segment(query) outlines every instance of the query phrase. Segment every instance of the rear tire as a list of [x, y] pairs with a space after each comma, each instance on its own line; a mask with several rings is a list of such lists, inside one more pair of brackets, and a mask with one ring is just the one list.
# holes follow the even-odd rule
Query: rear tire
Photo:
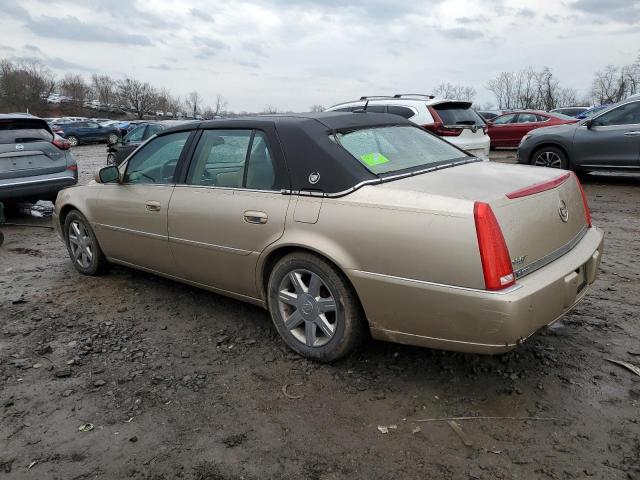
[[118, 135], [114, 134], [109, 134], [107, 138], [107, 143], [109, 144], [113, 144], [117, 143], [118, 139], [119, 139]]
[[92, 276], [99, 275], [105, 272], [108, 266], [107, 260], [100, 247], [88, 220], [78, 210], [73, 210], [66, 216], [63, 229], [65, 239], [65, 243], [72, 263], [78, 272], [83, 274]]
[[351, 353], [362, 342], [366, 335], [366, 321], [358, 299], [351, 286], [341, 272], [321, 257], [309, 253], [299, 252], [285, 256], [277, 263], [270, 274], [268, 286], [268, 300], [270, 313], [276, 329], [289, 347], [302, 356], [320, 362], [331, 362]]
[[115, 155], [113, 153], [109, 153], [107, 156], [107, 165], [112, 165], [117, 166], [116, 159]]
[[72, 136], [67, 136], [66, 138], [71, 146], [74, 147], [79, 145], [79, 138], [75, 136], [71, 135]]
[[555, 168], [567, 170], [569, 169], [569, 163], [566, 155], [560, 148], [548, 146], [550, 147], [542, 147], [533, 153], [530, 164], [536, 166], [541, 166], [551, 168]]

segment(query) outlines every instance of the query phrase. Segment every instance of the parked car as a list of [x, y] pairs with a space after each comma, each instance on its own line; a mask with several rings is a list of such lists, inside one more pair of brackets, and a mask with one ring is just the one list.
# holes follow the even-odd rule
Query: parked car
[[60, 124], [55, 124], [53, 128], [53, 132], [68, 140], [71, 146], [76, 146], [82, 143], [97, 143], [102, 142], [115, 143], [120, 137], [120, 130], [113, 126], [108, 126], [104, 127], [96, 122], [90, 121], [75, 122]]
[[343, 103], [330, 107], [327, 111], [349, 112], [361, 110], [366, 106], [366, 111], [374, 113], [391, 113], [401, 116], [443, 138], [449, 142], [479, 158], [488, 159], [490, 144], [485, 120], [471, 107], [471, 102], [442, 99], [435, 98], [431, 95], [409, 95], [397, 94], [391, 97], [362, 97], [357, 101]]
[[592, 107], [585, 111], [579, 114], [576, 118], [580, 120], [583, 119], [589, 118], [593, 116], [597, 113], [602, 111], [607, 108], [611, 106], [611, 104], [603, 104], [605, 105], [601, 105]]
[[45, 200], [54, 200], [59, 190], [77, 183], [77, 164], [70, 152], [68, 142], [52, 132], [48, 124], [42, 119], [30, 116], [0, 114], [0, 201], [7, 202]]
[[515, 113], [510, 113], [499, 116], [488, 123], [488, 130], [492, 148], [501, 147], [517, 147], [521, 141], [522, 137], [532, 130], [547, 126], [564, 124], [578, 122], [575, 118], [560, 114], [555, 114], [539, 111], [522, 111]]
[[617, 103], [589, 118], [576, 123], [534, 130], [523, 137], [518, 150], [518, 162], [534, 165], [585, 171], [608, 169], [627, 171], [640, 169], [640, 98]]
[[134, 150], [151, 137], [157, 133], [167, 128], [181, 124], [185, 122], [175, 120], [171, 121], [151, 122], [137, 126], [123, 137], [121, 141], [114, 144], [108, 144], [107, 149], [107, 165], [118, 165], [128, 157]]
[[591, 107], [583, 106], [575, 106], [571, 107], [564, 107], [553, 109], [548, 113], [555, 113], [565, 115], [571, 117], [577, 118], [581, 114], [588, 110]]
[[576, 176], [551, 170], [481, 161], [398, 115], [366, 113], [325, 113], [193, 122], [164, 130], [139, 148], [122, 165], [101, 168], [94, 183], [62, 191], [56, 203], [53, 222], [65, 242], [74, 267], [83, 274], [96, 275], [111, 262], [139, 268], [268, 308], [278, 332], [291, 349], [314, 360], [332, 361], [352, 351], [369, 331], [374, 338], [435, 348], [484, 353], [504, 352], [517, 346], [538, 329], [555, 321], [580, 301], [595, 278], [602, 253], [603, 232], [592, 225], [586, 200]]

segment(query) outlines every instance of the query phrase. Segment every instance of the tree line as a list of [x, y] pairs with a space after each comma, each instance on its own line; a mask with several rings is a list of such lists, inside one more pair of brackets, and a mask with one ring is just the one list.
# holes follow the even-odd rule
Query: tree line
[[0, 111], [11, 112], [28, 112], [44, 116], [51, 110], [49, 99], [54, 93], [65, 97], [65, 110], [70, 114], [81, 114], [85, 108], [85, 102], [92, 101], [107, 107], [107, 111], [124, 113], [126, 110], [141, 119], [145, 115], [157, 112], [171, 112], [175, 115], [180, 112], [187, 116], [195, 117], [201, 115], [205, 118], [214, 118], [223, 114], [228, 104], [222, 95], [217, 94], [213, 105], [207, 105], [199, 92], [193, 91], [183, 99], [174, 95], [167, 89], [159, 89], [149, 83], [128, 77], [118, 80], [108, 75], [93, 74], [88, 79], [78, 74], [69, 73], [58, 79], [48, 68], [38, 61], [29, 59], [16, 60], [0, 59]]
[[[193, 91], [183, 98], [173, 95], [167, 88], [157, 88], [149, 83], [132, 78], [116, 79], [108, 75], [93, 74], [89, 79], [78, 74], [70, 73], [58, 78], [44, 65], [36, 60], [26, 59], [12, 60], [0, 58], [0, 112], [29, 112], [46, 117], [51, 108], [47, 100], [54, 92], [67, 98], [65, 108], [69, 114], [81, 114], [85, 103], [89, 100], [130, 112], [139, 118], [157, 112], [171, 112], [175, 115], [179, 112], [191, 117], [202, 116], [206, 118], [238, 115], [227, 110], [228, 102], [221, 94], [217, 94], [213, 104], [207, 104], [199, 92]], [[484, 85], [495, 96], [495, 104], [488, 104], [483, 108], [514, 109], [526, 109], [549, 110], [564, 106], [614, 103], [640, 91], [640, 54], [635, 61], [627, 65], [619, 66], [609, 65], [594, 74], [589, 92], [581, 97], [575, 89], [562, 86], [549, 67], [538, 69], [530, 67], [517, 71], [503, 71]], [[477, 92], [473, 87], [442, 82], [432, 92], [435, 96], [474, 102]], [[267, 105], [261, 113], [279, 113], [279, 109], [273, 105]], [[312, 105], [310, 111], [322, 111], [323, 107], [319, 105]]]

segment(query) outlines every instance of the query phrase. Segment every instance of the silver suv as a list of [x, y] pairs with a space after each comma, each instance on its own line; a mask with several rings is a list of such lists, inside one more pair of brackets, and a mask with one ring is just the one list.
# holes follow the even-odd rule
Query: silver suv
[[76, 184], [78, 176], [77, 163], [69, 151], [70, 146], [68, 141], [54, 134], [45, 120], [28, 115], [0, 114], [0, 201], [35, 200], [54, 200], [61, 189]]
[[327, 111], [354, 111], [361, 110], [366, 106], [366, 111], [378, 113], [390, 113], [399, 115], [443, 138], [445, 140], [479, 158], [488, 159], [490, 147], [490, 139], [487, 133], [487, 126], [485, 120], [472, 108], [472, 102], [436, 98], [432, 95], [412, 94], [397, 94], [392, 96], [361, 97], [359, 100], [341, 103], [328, 108]]

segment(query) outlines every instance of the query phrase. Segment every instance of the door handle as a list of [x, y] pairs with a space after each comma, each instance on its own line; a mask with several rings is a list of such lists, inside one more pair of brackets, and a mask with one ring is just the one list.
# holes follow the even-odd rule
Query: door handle
[[253, 224], [266, 224], [268, 220], [268, 216], [265, 212], [257, 211], [245, 211], [243, 217], [245, 222]]
[[640, 136], [640, 131], [630, 131], [625, 133], [624, 132], [624, 136]]
[[147, 201], [145, 204], [147, 210], [150, 211], [159, 211], [161, 210], [161, 206], [160, 202], [156, 201]]

